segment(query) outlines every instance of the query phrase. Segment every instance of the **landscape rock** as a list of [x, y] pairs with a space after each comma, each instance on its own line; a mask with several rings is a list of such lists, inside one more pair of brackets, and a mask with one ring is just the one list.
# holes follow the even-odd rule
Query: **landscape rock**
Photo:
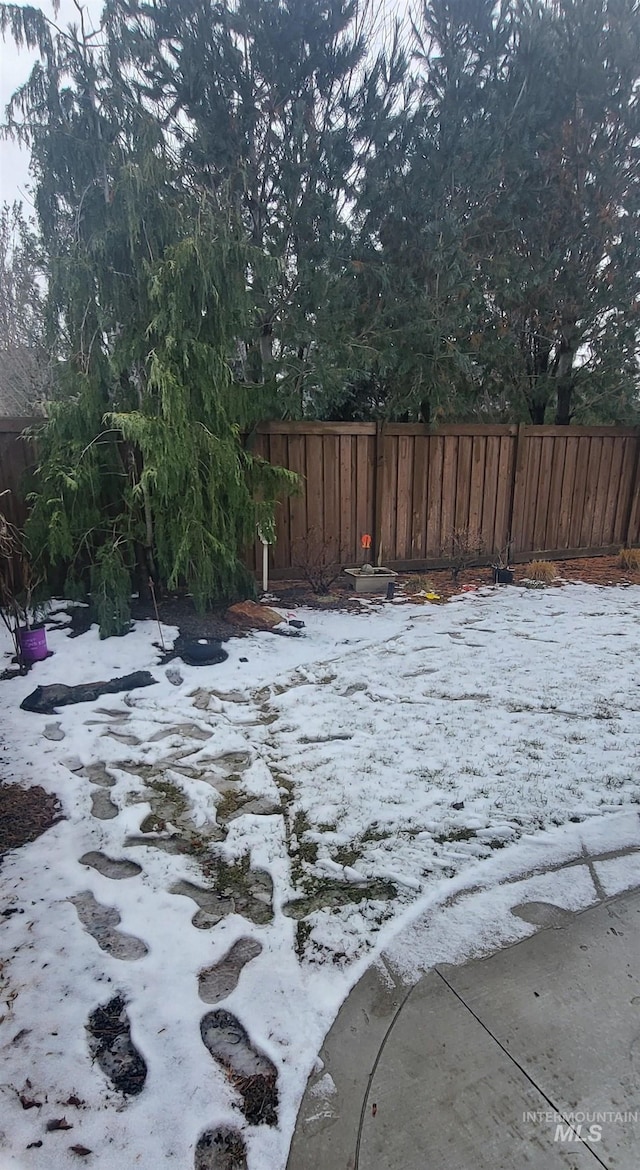
[[273, 631], [275, 627], [283, 625], [284, 619], [282, 615], [269, 607], [248, 600], [231, 605], [225, 615], [227, 621], [246, 629], [266, 631]]

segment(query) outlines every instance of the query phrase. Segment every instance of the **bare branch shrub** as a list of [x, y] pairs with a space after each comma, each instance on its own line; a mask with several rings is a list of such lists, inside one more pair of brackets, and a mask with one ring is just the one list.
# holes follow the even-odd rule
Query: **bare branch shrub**
[[343, 566], [335, 559], [335, 542], [327, 540], [318, 529], [312, 528], [303, 536], [293, 542], [293, 564], [301, 573], [315, 594], [321, 596], [329, 593], [332, 585], [340, 575]]

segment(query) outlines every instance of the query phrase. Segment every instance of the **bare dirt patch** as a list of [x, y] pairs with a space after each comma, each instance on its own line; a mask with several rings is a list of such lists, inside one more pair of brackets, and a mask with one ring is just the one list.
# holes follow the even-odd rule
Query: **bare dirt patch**
[[34, 840], [54, 824], [62, 818], [62, 810], [56, 797], [39, 786], [24, 788], [19, 785], [0, 783], [0, 864], [3, 856], [10, 851]]

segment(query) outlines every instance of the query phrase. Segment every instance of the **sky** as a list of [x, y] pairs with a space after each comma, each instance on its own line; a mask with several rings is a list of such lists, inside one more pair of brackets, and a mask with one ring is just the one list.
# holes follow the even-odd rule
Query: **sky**
[[[29, 195], [29, 153], [10, 140], [0, 139], [0, 203], [22, 200], [28, 209], [31, 202]], [[9, 33], [4, 42], [0, 41], [0, 93], [1, 121], [4, 122], [6, 105], [16, 88], [26, 81], [38, 55], [25, 49], [18, 50]], [[54, 12], [54, 6], [51, 0], [44, 0], [39, 4], [34, 0], [32, 6], [40, 7], [48, 17], [63, 27], [78, 20], [77, 9], [72, 0], [61, 0], [57, 17]], [[83, 6], [87, 14], [97, 23], [103, 6], [102, 0], [86, 0]]]

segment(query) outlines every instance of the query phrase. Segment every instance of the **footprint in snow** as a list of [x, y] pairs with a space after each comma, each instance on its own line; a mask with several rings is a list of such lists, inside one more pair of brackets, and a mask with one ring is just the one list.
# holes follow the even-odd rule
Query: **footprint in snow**
[[259, 941], [246, 937], [237, 940], [219, 963], [200, 972], [199, 977], [199, 995], [204, 1002], [214, 1004], [230, 995], [237, 985], [241, 973], [245, 966], [262, 952], [262, 947]]
[[[106, 767], [103, 763], [94, 763], [82, 768], [82, 773], [89, 781], [93, 785], [103, 788], [110, 788], [114, 786], [116, 782], [114, 777], [109, 774]], [[70, 767], [70, 761], [67, 765]], [[76, 770], [75, 768], [70, 770]]]
[[115, 908], [104, 906], [98, 902], [90, 891], [85, 891], [68, 899], [75, 905], [80, 921], [89, 934], [94, 938], [100, 948], [115, 958], [125, 960], [136, 960], [145, 956], [149, 950], [142, 940], [134, 936], [126, 934], [116, 929], [121, 920], [120, 915]]
[[142, 871], [141, 865], [127, 859], [113, 859], [98, 851], [91, 851], [86, 853], [79, 859], [79, 863], [93, 868], [103, 876], [116, 880], [124, 879], [139, 875]]
[[264, 1124], [277, 1125], [278, 1092], [276, 1067], [268, 1057], [253, 1046], [245, 1029], [235, 1016], [223, 1010], [217, 1010], [206, 1014], [202, 1019], [200, 1027], [203, 1043], [214, 1058], [225, 1070], [233, 1086], [240, 1094], [243, 1100], [242, 1112], [250, 1125]]
[[215, 1130], [207, 1131], [201, 1135], [196, 1145], [194, 1163], [194, 1170], [247, 1170], [246, 1147], [243, 1139], [239, 1132], [230, 1128], [222, 1127]]
[[[80, 769], [74, 768], [70, 770], [78, 771], [90, 781], [98, 790], [91, 794], [91, 811], [93, 816], [100, 820], [113, 819], [118, 815], [119, 809], [111, 799], [108, 792], [116, 783], [115, 778], [109, 774], [103, 763], [96, 763]], [[67, 766], [71, 765], [75, 761], [68, 761]]]
[[118, 816], [119, 809], [111, 799], [104, 788], [99, 788], [97, 792], [91, 794], [91, 811], [93, 816], [102, 820], [113, 819]]
[[256, 924], [265, 924], [273, 919], [272, 903], [273, 885], [270, 875], [266, 871], [254, 870], [245, 870], [237, 866], [224, 866], [221, 862], [212, 888], [204, 888], [185, 880], [180, 880], [170, 887], [169, 893], [189, 897], [200, 907], [192, 919], [192, 924], [199, 929], [208, 929], [220, 922], [223, 917], [235, 913], [243, 916]]
[[126, 1095], [138, 1095], [143, 1089], [147, 1073], [146, 1062], [136, 1048], [131, 1038], [130, 1023], [126, 1008], [126, 1003], [121, 995], [117, 995], [105, 1005], [95, 1009], [90, 1016], [86, 1029], [89, 1035], [89, 1046], [92, 1056], [115, 1089]]

